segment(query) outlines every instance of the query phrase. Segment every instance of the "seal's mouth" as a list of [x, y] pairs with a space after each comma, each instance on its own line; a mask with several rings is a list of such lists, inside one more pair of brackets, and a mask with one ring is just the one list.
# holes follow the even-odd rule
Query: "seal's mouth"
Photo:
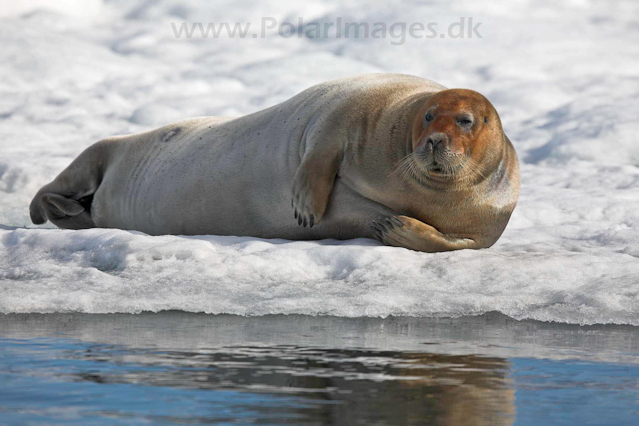
[[430, 181], [434, 181], [442, 183], [452, 182], [461, 178], [464, 171], [464, 162], [459, 159], [450, 158], [451, 161], [442, 161], [442, 159], [437, 159], [432, 155], [421, 155], [417, 152], [412, 152], [398, 162], [392, 173], [424, 183]]
[[421, 167], [423, 174], [428, 178], [435, 178], [439, 180], [445, 179], [448, 180], [457, 178], [459, 174], [463, 168], [463, 164], [450, 164], [434, 161], [425, 167]]
[[445, 167], [444, 169], [443, 165], [433, 162], [433, 164], [428, 168], [428, 172], [440, 174], [445, 174], [446, 172]]
[[436, 175], [439, 177], [451, 176], [460, 170], [458, 167], [463, 160], [446, 148], [441, 148], [433, 149], [431, 145], [426, 144], [421, 146], [413, 152], [418, 170], [427, 175]]
[[447, 151], [424, 152], [423, 151], [417, 153], [420, 169], [427, 175], [433, 175], [439, 178], [448, 177], [455, 177], [460, 172], [463, 167], [463, 159], [458, 156], [454, 155]]

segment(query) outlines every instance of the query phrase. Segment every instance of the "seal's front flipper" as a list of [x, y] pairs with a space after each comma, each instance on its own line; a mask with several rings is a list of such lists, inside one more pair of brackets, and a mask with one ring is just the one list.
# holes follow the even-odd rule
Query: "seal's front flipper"
[[305, 159], [298, 169], [294, 180], [293, 191], [292, 205], [294, 209], [294, 217], [298, 220], [298, 224], [305, 226], [309, 225], [312, 227], [320, 222], [325, 212], [333, 188], [339, 165], [338, 161], [320, 158], [315, 158]]
[[47, 218], [58, 227], [66, 229], [83, 229], [96, 227], [91, 217], [89, 205], [83, 205], [84, 203], [63, 196], [59, 194], [51, 193], [46, 193], [41, 196], [40, 201]]
[[313, 226], [320, 223], [325, 212], [333, 189], [343, 156], [342, 149], [342, 142], [346, 139], [340, 131], [339, 121], [344, 117], [339, 111], [335, 111], [322, 120], [315, 121], [307, 127], [303, 141], [300, 142], [304, 148], [300, 164], [293, 179], [292, 192], [292, 200], [293, 214], [299, 225], [308, 226]]
[[374, 231], [376, 238], [388, 245], [407, 248], [412, 250], [426, 252], [437, 252], [476, 248], [481, 248], [475, 240], [467, 238], [459, 238], [453, 237], [443, 234], [433, 227], [416, 219], [405, 216], [397, 215], [399, 216], [390, 216], [382, 220], [375, 222], [371, 225]]

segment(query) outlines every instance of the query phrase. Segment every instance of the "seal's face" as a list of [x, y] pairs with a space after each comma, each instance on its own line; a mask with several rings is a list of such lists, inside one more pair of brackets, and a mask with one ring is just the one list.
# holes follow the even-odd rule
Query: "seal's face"
[[492, 156], [498, 156], [503, 142], [503, 134], [499, 118], [494, 108], [486, 98], [474, 91], [462, 89], [451, 89], [436, 93], [425, 102], [414, 121], [412, 131], [412, 150], [408, 159], [412, 164], [410, 173], [420, 175], [416, 177], [439, 181], [472, 180], [477, 174], [481, 175], [482, 164]]

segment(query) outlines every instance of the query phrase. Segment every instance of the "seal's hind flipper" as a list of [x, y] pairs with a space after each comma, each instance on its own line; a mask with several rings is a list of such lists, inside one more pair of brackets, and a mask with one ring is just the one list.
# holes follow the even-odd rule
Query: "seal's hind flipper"
[[91, 216], [91, 207], [93, 196], [100, 185], [105, 168], [108, 161], [111, 149], [115, 140], [108, 139], [93, 144], [83, 152], [64, 170], [50, 183], [41, 188], [32, 201], [30, 207], [30, 216], [34, 224], [41, 224], [49, 220], [58, 227], [68, 229], [84, 229], [96, 226]]
[[58, 187], [59, 183], [55, 181], [50, 184], [42, 188], [34, 198], [30, 206], [30, 214], [32, 222], [37, 225], [45, 223], [48, 220], [60, 228], [67, 229], [82, 229], [91, 228], [96, 226], [91, 215], [91, 206], [93, 198], [93, 192], [79, 199], [75, 196], [72, 197], [69, 192]]
[[42, 202], [47, 214], [48, 218], [58, 218], [66, 216], [76, 216], [83, 212], [85, 209], [79, 202], [69, 198], [64, 197], [58, 194], [47, 193], [42, 195]]
[[49, 193], [44, 193], [41, 198], [42, 207], [44, 208], [47, 218], [58, 227], [68, 229], [83, 229], [96, 227], [91, 217], [90, 210], [90, 205], [86, 206], [80, 202], [63, 196], [59, 194]]
[[91, 208], [92, 196], [88, 196], [78, 200], [64, 196], [58, 193], [48, 192], [42, 192], [36, 195], [31, 205], [30, 210], [30, 214], [33, 224], [43, 224], [48, 220], [58, 227], [65, 229], [82, 229], [91, 228], [96, 226], [91, 215]]
[[57, 193], [47, 192], [37, 194], [31, 205], [30, 212], [31, 219], [34, 224], [43, 224], [48, 220], [60, 228], [67, 229], [81, 229], [92, 228], [96, 226], [91, 215], [91, 208], [92, 196], [85, 197], [79, 200], [76, 200]]

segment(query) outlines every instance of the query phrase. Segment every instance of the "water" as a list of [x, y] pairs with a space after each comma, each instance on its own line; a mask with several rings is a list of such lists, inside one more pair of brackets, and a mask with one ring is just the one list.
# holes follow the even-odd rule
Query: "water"
[[639, 389], [639, 328], [628, 326], [577, 326], [513, 320], [498, 314], [456, 319], [393, 318], [382, 319], [293, 316], [244, 317], [166, 312], [140, 315], [34, 314], [0, 316], [0, 423], [95, 424], [247, 423], [270, 424], [381, 424], [491, 424], [637, 424]]

